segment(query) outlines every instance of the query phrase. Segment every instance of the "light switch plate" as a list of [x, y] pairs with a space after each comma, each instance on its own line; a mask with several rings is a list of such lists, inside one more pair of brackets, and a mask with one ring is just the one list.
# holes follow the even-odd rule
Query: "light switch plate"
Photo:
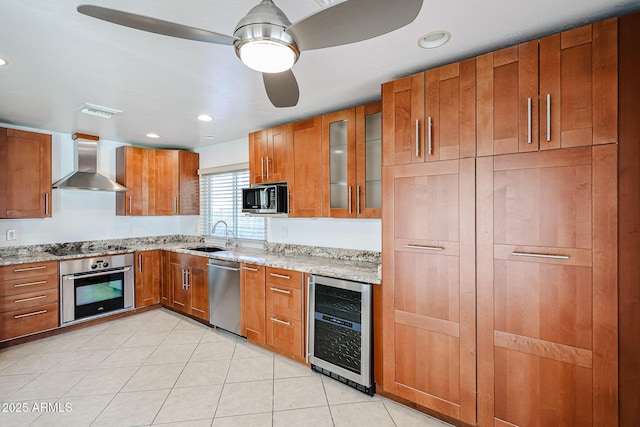
[[6, 240], [8, 241], [17, 239], [16, 238], [16, 230], [14, 229], [7, 229], [6, 232]]

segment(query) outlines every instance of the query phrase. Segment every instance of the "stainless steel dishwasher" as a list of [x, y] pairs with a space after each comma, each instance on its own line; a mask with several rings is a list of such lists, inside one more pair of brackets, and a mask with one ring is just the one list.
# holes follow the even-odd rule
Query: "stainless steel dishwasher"
[[210, 259], [208, 263], [209, 287], [209, 302], [210, 324], [236, 334], [240, 335], [240, 268], [239, 263], [214, 259]]

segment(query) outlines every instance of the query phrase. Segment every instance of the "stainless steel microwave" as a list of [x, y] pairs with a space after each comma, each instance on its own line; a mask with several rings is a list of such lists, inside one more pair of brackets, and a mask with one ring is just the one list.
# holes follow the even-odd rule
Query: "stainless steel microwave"
[[288, 214], [288, 189], [286, 183], [279, 183], [275, 184], [263, 184], [251, 186], [250, 188], [242, 188], [243, 213], [271, 215], [276, 214]]

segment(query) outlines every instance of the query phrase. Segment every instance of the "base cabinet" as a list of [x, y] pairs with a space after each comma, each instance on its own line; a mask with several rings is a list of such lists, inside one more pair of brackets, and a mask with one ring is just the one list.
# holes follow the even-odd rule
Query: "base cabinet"
[[265, 316], [265, 267], [261, 266], [246, 264], [241, 264], [241, 334], [246, 337], [249, 342], [265, 345], [266, 341]]
[[161, 252], [158, 250], [146, 251], [137, 252], [135, 258], [135, 307], [143, 307], [151, 305], [160, 303], [161, 279]]
[[59, 319], [58, 302], [59, 298], [58, 275], [58, 265], [56, 261], [25, 264], [0, 267], [0, 341], [6, 340], [55, 328], [59, 326]]
[[266, 267], [266, 334], [267, 344], [277, 351], [300, 359], [304, 357], [303, 339], [304, 335], [303, 309], [304, 303], [304, 293], [302, 285], [302, 273], [288, 270]]
[[207, 258], [178, 253], [168, 252], [165, 258], [162, 298], [162, 303], [179, 311], [209, 322], [209, 302]]

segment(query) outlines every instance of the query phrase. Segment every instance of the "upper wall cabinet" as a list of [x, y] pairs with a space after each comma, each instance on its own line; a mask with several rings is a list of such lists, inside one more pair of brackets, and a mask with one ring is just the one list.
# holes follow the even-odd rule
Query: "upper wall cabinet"
[[381, 102], [323, 115], [322, 120], [323, 198], [324, 216], [333, 217], [358, 217], [381, 218]]
[[477, 151], [479, 156], [502, 154], [617, 142], [617, 19], [611, 19], [483, 55], [477, 58], [477, 108], [478, 124]]
[[272, 182], [282, 182], [287, 181], [288, 164], [287, 141], [287, 126], [283, 125], [249, 134], [249, 146], [250, 180], [251, 184], [256, 184]]
[[320, 156], [322, 144], [321, 133], [321, 117], [316, 117], [288, 125], [288, 159], [289, 171], [288, 176], [289, 204], [289, 217], [322, 217], [322, 187], [321, 183], [322, 171], [322, 160]]
[[463, 158], [475, 156], [476, 122], [475, 108], [476, 70], [475, 59], [469, 59], [383, 84], [382, 88], [383, 98], [384, 136], [383, 165], [394, 165]]
[[0, 128], [0, 159], [5, 160], [0, 168], [0, 218], [6, 219], [13, 218], [40, 218], [51, 217], [51, 135], [4, 128]]
[[127, 146], [116, 148], [116, 181], [126, 187], [131, 191], [116, 194], [116, 214], [132, 216], [163, 215], [199, 215], [199, 182], [197, 172], [199, 161], [199, 154], [180, 150], [156, 150]]

